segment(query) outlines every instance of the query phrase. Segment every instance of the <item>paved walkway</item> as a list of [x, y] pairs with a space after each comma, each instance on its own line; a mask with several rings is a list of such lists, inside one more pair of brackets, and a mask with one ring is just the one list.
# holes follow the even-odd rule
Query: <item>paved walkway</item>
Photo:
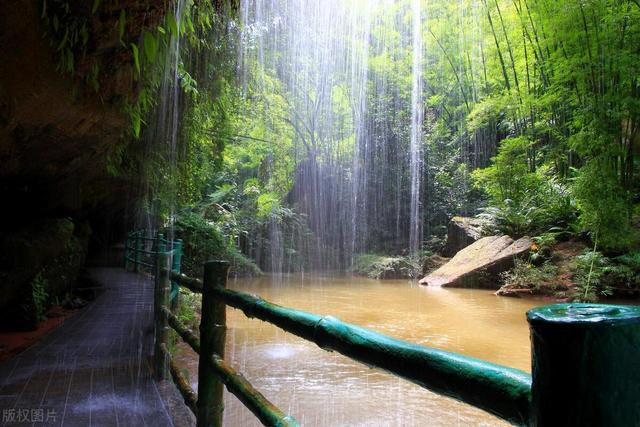
[[160, 427], [174, 425], [152, 377], [149, 364], [153, 340], [152, 306], [153, 302], [153, 288], [151, 279], [115, 268], [98, 268], [91, 270], [92, 277], [103, 285], [104, 291], [88, 306], [38, 343], [8, 362], [0, 365], [0, 426], [147, 426]]

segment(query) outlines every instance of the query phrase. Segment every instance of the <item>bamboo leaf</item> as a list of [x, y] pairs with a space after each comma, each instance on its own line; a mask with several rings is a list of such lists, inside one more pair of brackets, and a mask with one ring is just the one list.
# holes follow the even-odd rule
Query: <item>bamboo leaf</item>
[[190, 32], [193, 33], [195, 32], [195, 29], [192, 20], [190, 16], [187, 16], [186, 21], [187, 27]]
[[139, 107], [133, 111], [132, 116], [132, 126], [133, 134], [136, 139], [139, 138], [140, 134], [141, 126], [141, 119], [140, 114]]
[[100, 5], [101, 1], [102, 0], [94, 0], [91, 13], [94, 14], [95, 14]]
[[65, 32], [62, 40], [58, 46], [57, 49], [58, 51], [63, 49], [65, 46], [68, 39], [68, 28], [65, 28]]
[[137, 46], [137, 45], [132, 43], [131, 46], [134, 62], [135, 69], [138, 75], [140, 74], [141, 70], [140, 65], [139, 54], [139, 50]]
[[88, 31], [86, 27], [86, 23], [83, 23], [82, 28], [81, 26], [80, 34], [82, 41], [82, 45], [85, 46], [87, 45], [88, 40], [89, 36]]
[[120, 13], [119, 22], [119, 38], [121, 41], [125, 33], [126, 23], [126, 13], [124, 9], [122, 9]]
[[169, 28], [172, 36], [177, 37], [178, 35], [178, 27], [177, 22], [174, 15], [173, 16], [172, 14], [167, 17], [168, 25]]
[[156, 57], [157, 51], [157, 42], [154, 36], [150, 32], [145, 32], [143, 38], [144, 52], [146, 57], [150, 62], [154, 62]]

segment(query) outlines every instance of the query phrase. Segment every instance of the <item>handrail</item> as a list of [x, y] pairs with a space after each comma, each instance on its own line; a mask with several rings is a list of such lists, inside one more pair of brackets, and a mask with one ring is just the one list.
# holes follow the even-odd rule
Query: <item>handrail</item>
[[[183, 243], [181, 239], [171, 240], [166, 239], [160, 232], [143, 229], [139, 229], [131, 232], [127, 234], [127, 239], [125, 243], [124, 262], [125, 270], [130, 270], [132, 267], [135, 272], [140, 272], [144, 266], [151, 272], [156, 266], [156, 259], [159, 254], [169, 254], [172, 260], [172, 270], [179, 273], [181, 268], [181, 260], [183, 252]], [[172, 283], [171, 300], [174, 301], [178, 295], [178, 287], [177, 283]], [[151, 242], [151, 249], [146, 249], [144, 245], [148, 246], [148, 242]], [[148, 237], [148, 233], [154, 236], [155, 237]], [[147, 256], [147, 260], [142, 258]]]
[[[531, 395], [531, 376], [525, 372], [454, 353], [421, 346], [397, 339], [327, 316], [322, 316], [273, 304], [259, 297], [223, 288], [214, 288], [214, 293], [226, 304], [242, 311], [248, 318], [256, 318], [275, 325], [308, 341], [312, 341], [325, 350], [334, 350], [357, 361], [380, 368], [418, 384], [432, 391], [466, 402], [516, 424], [524, 424], [528, 418]], [[195, 292], [202, 292], [202, 282], [181, 274], [170, 274], [173, 280]]]
[[203, 293], [203, 283], [201, 280], [187, 276], [184, 274], [171, 271], [170, 276], [172, 280], [177, 282], [180, 285], [196, 293]]
[[324, 350], [335, 351], [369, 366], [375, 366], [402, 377], [432, 391], [470, 404], [515, 424], [524, 424], [528, 418], [531, 394], [531, 376], [525, 372], [454, 353], [422, 346], [399, 340], [377, 332], [341, 321], [329, 316], [322, 316], [273, 304], [258, 297], [226, 289], [215, 289], [216, 295], [229, 306], [242, 310], [247, 317], [259, 319], [275, 325], [304, 339], [315, 343]]
[[[165, 253], [160, 252], [157, 270], [156, 303], [156, 330], [166, 330], [165, 324], [172, 328], [200, 357], [199, 376], [199, 388], [212, 388], [204, 383], [210, 379], [203, 374], [204, 368], [209, 369], [231, 393], [235, 395], [264, 425], [272, 427], [298, 427], [299, 425], [294, 418], [284, 413], [267, 399], [248, 381], [218, 355], [214, 353], [209, 354], [211, 349], [202, 350], [201, 340], [173, 314], [167, 305], [168, 281], [175, 279], [181, 284], [188, 283], [198, 292], [202, 293], [204, 287], [202, 282], [174, 272], [167, 267], [167, 257]], [[201, 416], [202, 408], [210, 406], [207, 402], [202, 402], [196, 393], [192, 390], [184, 376], [175, 365], [170, 354], [166, 349], [166, 334], [159, 334], [156, 343], [156, 368], [159, 380], [166, 376], [165, 371], [168, 369], [187, 405], [197, 417], [199, 426], [219, 425], [221, 413], [208, 414], [211, 418]], [[213, 403], [214, 408], [222, 408], [221, 402]], [[215, 323], [211, 323], [223, 330], [227, 327]], [[208, 314], [204, 313], [202, 321]]]
[[[273, 426], [290, 425], [296, 425], [295, 420], [291, 417], [285, 414], [269, 401], [258, 391], [239, 373], [218, 356], [213, 355], [211, 361], [217, 375], [226, 386], [228, 390], [241, 400], [265, 425]], [[169, 324], [178, 334], [196, 353], [200, 354], [200, 339], [184, 325], [165, 305], [160, 308], [164, 314], [168, 318]], [[197, 396], [189, 387], [189, 391], [195, 395], [197, 401]]]
[[[227, 263], [216, 261], [205, 263], [204, 281], [171, 270], [164, 254], [160, 253], [156, 272], [158, 296], [156, 307], [156, 359], [160, 370], [170, 370], [179, 388], [188, 384], [175, 367], [165, 349], [166, 336], [161, 332], [170, 327], [200, 355], [199, 376], [199, 398], [194, 406], [193, 390], [181, 390], [188, 406], [197, 414], [198, 426], [221, 425], [222, 397], [218, 387], [223, 384], [245, 404], [267, 426], [296, 426], [297, 422], [276, 408], [223, 360], [226, 323], [225, 305], [242, 310], [246, 316], [266, 321], [330, 351], [334, 350], [348, 357], [374, 367], [378, 367], [437, 393], [454, 398], [494, 414], [513, 424], [534, 426], [553, 425], [579, 426], [584, 424], [625, 426], [632, 420], [640, 420], [640, 405], [636, 405], [640, 371], [636, 359], [640, 346], [640, 307], [594, 305], [590, 304], [560, 304], [536, 308], [527, 313], [532, 335], [533, 374], [454, 353], [413, 344], [327, 316], [322, 316], [274, 304], [254, 295], [226, 289]], [[203, 295], [200, 339], [171, 313], [165, 300], [169, 282]], [[607, 371], [606, 379], [597, 376]], [[211, 381], [214, 375], [220, 382]]]

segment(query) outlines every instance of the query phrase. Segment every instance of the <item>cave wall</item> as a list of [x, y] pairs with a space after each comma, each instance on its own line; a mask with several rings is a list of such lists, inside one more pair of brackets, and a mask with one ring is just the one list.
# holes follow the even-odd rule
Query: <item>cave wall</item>
[[[116, 1], [104, 0], [96, 13], [91, 12], [92, 1], [70, 0], [71, 12], [88, 22], [88, 41], [81, 51], [75, 50], [75, 69], [73, 75], [59, 72], [57, 47], [51, 45], [53, 37], [42, 16], [42, 0], [3, 0], [0, 16], [0, 199], [0, 249], [0, 295], [0, 313], [11, 307], [28, 306], [36, 275], [50, 270], [52, 277], [46, 280], [50, 296], [64, 294], [73, 284], [86, 254], [89, 229], [94, 231], [94, 241], [104, 245], [119, 240], [130, 225], [131, 211], [140, 193], [135, 176], [113, 175], [107, 168], [110, 156], [124, 145], [141, 143], [130, 138], [129, 120], [123, 113], [124, 102], [137, 96], [138, 85], [134, 78], [130, 42], [137, 42], [143, 31], [156, 26], [164, 16], [168, 2], [162, 0], [142, 1], [124, 0]], [[98, 87], [88, 85], [86, 76], [95, 65], [99, 68]], [[122, 39], [117, 20], [123, 8], [128, 15]], [[54, 275], [66, 277], [63, 284], [54, 279]], [[69, 251], [85, 255], [70, 259]], [[33, 326], [33, 319], [25, 318], [23, 324]], [[63, 240], [64, 245], [53, 244]]]
[[[7, 201], [1, 215], [13, 222], [23, 222], [35, 217], [54, 215], [86, 216], [105, 207], [114, 211], [121, 210], [129, 197], [135, 197], [128, 189], [130, 185], [126, 178], [113, 176], [107, 172], [107, 162], [114, 150], [129, 139], [128, 120], [122, 112], [125, 99], [136, 98], [137, 85], [132, 76], [131, 51], [125, 47], [130, 40], [136, 41], [144, 29], [155, 26], [165, 13], [165, 1], [146, 2], [122, 0], [117, 7], [106, 1], [97, 14], [90, 13], [91, 2], [75, 1], [73, 13], [87, 17], [89, 24], [89, 37], [85, 52], [76, 52], [76, 71], [74, 76], [57, 72], [57, 52], [51, 45], [51, 35], [41, 16], [41, 1], [25, 0], [9, 0], [4, 2], [0, 19], [0, 138], [0, 197]], [[100, 70], [98, 91], [88, 87], [83, 77], [96, 63]], [[125, 36], [121, 44], [118, 32], [118, 16], [123, 7], [128, 14]]]

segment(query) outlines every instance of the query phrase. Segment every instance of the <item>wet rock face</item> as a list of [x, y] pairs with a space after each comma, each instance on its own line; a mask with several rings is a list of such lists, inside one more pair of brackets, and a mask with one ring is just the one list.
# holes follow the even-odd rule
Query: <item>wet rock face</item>
[[34, 297], [34, 286], [41, 287], [36, 292], [44, 292], [50, 300], [56, 297], [61, 297], [72, 288], [85, 259], [90, 230], [86, 224], [77, 225], [67, 218], [39, 220], [1, 236], [0, 240], [0, 251], [3, 255], [0, 264], [0, 328], [7, 330], [25, 330], [36, 329], [38, 322], [36, 303]]
[[[43, 18], [59, 14], [63, 3], [47, 1], [47, 14], [42, 14], [42, 1], [24, 0], [2, 1], [0, 21], [0, 200], [3, 200], [0, 221], [0, 328], [31, 329], [37, 322], [34, 309], [33, 284], [37, 283], [49, 297], [61, 296], [72, 286], [86, 254], [90, 230], [80, 224], [88, 218], [96, 229], [111, 227], [111, 231], [125, 229], [124, 213], [140, 193], [129, 177], [111, 175], [108, 170], [109, 159], [119, 147], [129, 143], [129, 120], [123, 112], [124, 101], [136, 99], [139, 83], [133, 77], [133, 63], [130, 42], [137, 42], [143, 31], [156, 27], [164, 18], [169, 2], [162, 0], [141, 1], [137, 0], [102, 1], [96, 13], [92, 13], [93, 1], [68, 0], [71, 15], [86, 25], [86, 45], [72, 45], [74, 73], [61, 73], [58, 69], [60, 54], [51, 42], [55, 37]], [[124, 8], [127, 18], [122, 35], [118, 20]], [[97, 68], [98, 72], [91, 84], [88, 78]]]
[[[109, 205], [124, 197], [107, 200], [113, 186], [117, 192], [128, 185], [122, 178], [115, 178], [107, 172], [107, 163], [115, 148], [128, 141], [129, 121], [122, 112], [124, 99], [136, 99], [138, 87], [132, 76], [131, 49], [124, 47], [119, 38], [118, 21], [120, 9], [126, 8], [128, 15], [124, 42], [136, 41], [143, 30], [154, 27], [163, 18], [167, 2], [156, 0], [145, 2], [126, 0], [118, 2], [104, 2], [96, 14], [90, 13], [93, 2], [71, 1], [72, 13], [87, 20], [88, 42], [82, 52], [74, 52], [75, 76], [57, 71], [59, 53], [51, 45], [51, 35], [41, 15], [41, 1], [11, 0], [3, 3], [0, 18], [0, 135], [0, 198], [13, 201], [4, 205], [3, 216], [15, 221], [35, 216], [30, 212], [37, 208], [37, 216], [71, 215], [99, 205]], [[98, 92], [86, 82], [87, 74], [98, 68]], [[48, 2], [51, 11], [56, 2]]]
[[464, 248], [472, 244], [481, 238], [482, 230], [482, 225], [481, 221], [475, 218], [459, 217], [453, 217], [448, 225], [447, 234], [447, 240], [445, 246], [442, 251], [442, 255], [446, 257], [451, 257]]
[[514, 261], [517, 257], [522, 257], [528, 255], [532, 244], [530, 238], [524, 237], [515, 241], [510, 236], [489, 236], [481, 239], [461, 250], [447, 263], [420, 280], [420, 284], [432, 286], [482, 288], [498, 289], [500, 284], [498, 277], [500, 273], [513, 267]]

